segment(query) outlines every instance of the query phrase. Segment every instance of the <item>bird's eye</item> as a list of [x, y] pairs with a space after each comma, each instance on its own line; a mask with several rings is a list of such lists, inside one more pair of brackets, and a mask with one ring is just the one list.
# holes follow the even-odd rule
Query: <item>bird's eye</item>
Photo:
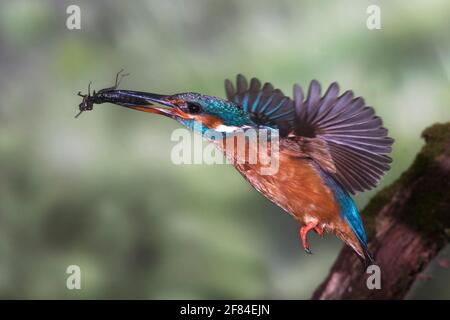
[[198, 114], [202, 112], [202, 108], [199, 104], [195, 103], [189, 102], [187, 104], [187, 111], [191, 114]]

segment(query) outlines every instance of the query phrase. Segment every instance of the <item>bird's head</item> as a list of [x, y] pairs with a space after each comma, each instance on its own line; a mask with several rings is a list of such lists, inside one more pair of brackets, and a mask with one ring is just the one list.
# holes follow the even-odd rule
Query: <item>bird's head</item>
[[245, 78], [241, 75], [237, 75], [236, 90], [230, 80], [225, 81], [227, 99], [189, 92], [169, 95], [164, 95], [144, 92], [116, 89], [124, 75], [116, 74], [116, 81], [113, 87], [102, 89], [91, 94], [89, 85], [87, 94], [78, 93], [83, 99], [79, 107], [78, 117], [82, 112], [93, 109], [93, 104], [112, 103], [125, 107], [146, 112], [163, 115], [177, 121], [189, 129], [202, 133], [229, 133], [240, 132], [244, 129], [250, 128], [278, 130], [281, 136], [288, 134], [292, 127], [292, 122], [295, 114], [293, 100], [283, 94], [280, 89], [275, 89], [270, 83], [266, 83], [262, 86], [259, 80], [252, 78], [249, 87]]
[[190, 129], [204, 133], [209, 130], [221, 132], [232, 132], [236, 130], [255, 125], [251, 118], [249, 113], [245, 111], [236, 104], [232, 102], [216, 97], [188, 92], [190, 93], [182, 93], [171, 95], [145, 94], [145, 99], [151, 104], [147, 106], [132, 106], [131, 108], [147, 112], [163, 115], [173, 119]]

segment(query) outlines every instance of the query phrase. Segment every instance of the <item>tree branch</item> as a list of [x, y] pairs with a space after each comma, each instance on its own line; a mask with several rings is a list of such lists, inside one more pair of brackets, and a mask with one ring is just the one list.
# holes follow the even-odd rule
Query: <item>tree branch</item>
[[376, 264], [381, 268], [381, 290], [369, 290], [366, 285], [367, 274], [362, 269], [361, 264], [354, 253], [347, 247], [343, 248], [324, 282], [316, 290], [311, 299], [401, 299], [405, 297], [416, 278], [447, 243], [450, 239], [450, 123], [436, 124], [424, 131], [422, 135], [426, 143], [409, 169], [394, 183], [378, 193], [362, 211], [369, 240], [369, 247], [374, 254]]

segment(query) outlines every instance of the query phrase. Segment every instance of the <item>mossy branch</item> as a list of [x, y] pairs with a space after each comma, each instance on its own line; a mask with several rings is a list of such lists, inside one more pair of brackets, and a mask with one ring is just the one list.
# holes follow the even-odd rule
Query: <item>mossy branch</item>
[[374, 254], [376, 263], [381, 268], [381, 289], [369, 290], [366, 285], [367, 274], [362, 269], [358, 260], [349, 248], [343, 248], [326, 279], [317, 289], [312, 298], [317, 299], [400, 299], [404, 298], [419, 274], [450, 240], [450, 123], [433, 125], [425, 130], [422, 135], [426, 143], [408, 170], [402, 174], [400, 178], [391, 185], [382, 190], [373, 198], [362, 212], [369, 240], [369, 247]]

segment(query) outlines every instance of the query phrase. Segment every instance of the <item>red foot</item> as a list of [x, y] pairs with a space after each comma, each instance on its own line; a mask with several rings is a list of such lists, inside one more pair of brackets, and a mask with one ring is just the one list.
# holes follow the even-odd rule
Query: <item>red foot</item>
[[324, 233], [324, 232], [323, 228], [319, 227], [320, 226], [315, 226], [314, 229], [317, 234], [321, 237], [323, 237]]
[[317, 227], [317, 223], [313, 222], [311, 222], [305, 226], [301, 227], [299, 232], [303, 245], [304, 249], [306, 253], [312, 254], [311, 249], [310, 251], [309, 245], [307, 239], [307, 233], [312, 229], [313, 229], [320, 234], [317, 230], [318, 228], [322, 234], [323, 232], [323, 230], [321, 228]]

